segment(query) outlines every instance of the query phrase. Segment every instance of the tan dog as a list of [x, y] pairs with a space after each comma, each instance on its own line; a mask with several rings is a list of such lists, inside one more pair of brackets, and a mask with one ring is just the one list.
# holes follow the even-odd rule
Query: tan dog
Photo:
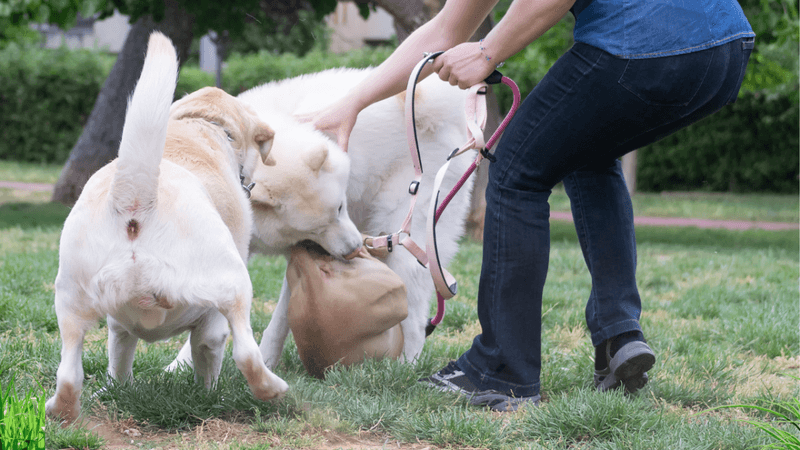
[[403, 352], [403, 331], [399, 323], [407, 317], [406, 289], [400, 278], [383, 263], [363, 250], [355, 258], [348, 260], [337, 259], [311, 246], [300, 245], [293, 247], [287, 269], [286, 276], [291, 293], [288, 311], [288, 319], [301, 360], [309, 373], [318, 378], [323, 378], [325, 370], [338, 363], [348, 365], [360, 362], [367, 358], [398, 358]]
[[118, 380], [130, 379], [137, 340], [143, 339], [151, 342], [189, 331], [196, 378], [210, 388], [219, 375], [230, 325], [233, 339], [233, 357], [255, 396], [263, 401], [282, 396], [289, 386], [264, 365], [250, 325], [252, 287], [246, 265], [253, 215], [239, 176], [251, 173], [257, 163], [271, 164], [268, 157], [274, 132], [238, 100], [215, 88], [205, 88], [172, 104], [178, 69], [174, 48], [168, 38], [156, 32], [151, 36], [141, 76], [128, 106], [118, 158], [92, 175], [64, 224], [60, 244], [59, 269], [55, 284], [55, 305], [62, 342], [61, 360], [57, 373], [56, 393], [46, 404], [47, 414], [72, 421], [80, 414], [80, 395], [84, 376], [81, 356], [85, 334], [102, 317], [107, 317], [108, 330], [109, 375]]

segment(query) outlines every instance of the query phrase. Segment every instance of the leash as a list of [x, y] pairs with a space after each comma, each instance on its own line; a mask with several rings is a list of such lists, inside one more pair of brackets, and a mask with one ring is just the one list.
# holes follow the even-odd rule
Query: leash
[[[399, 231], [392, 234], [364, 239], [364, 244], [369, 250], [383, 248], [391, 252], [395, 243], [404, 247], [413, 255], [422, 266], [430, 270], [437, 293], [437, 313], [429, 322], [426, 328], [426, 336], [430, 335], [443, 318], [445, 311], [445, 300], [453, 297], [457, 292], [457, 281], [442, 265], [439, 259], [436, 237], [436, 225], [445, 208], [485, 158], [491, 162], [496, 159], [490, 150], [499, 138], [516, 111], [520, 103], [520, 93], [516, 84], [496, 70], [485, 80], [468, 89], [465, 111], [467, 118], [468, 142], [452, 151], [436, 174], [426, 227], [426, 246], [425, 251], [411, 239], [410, 228], [423, 171], [415, 121], [415, 91], [421, 72], [425, 65], [444, 52], [425, 53], [423, 59], [416, 65], [410, 76], [406, 90], [405, 111], [407, 126], [406, 133], [416, 177], [411, 181], [408, 191], [411, 196], [409, 211]], [[483, 133], [486, 122], [486, 95], [489, 84], [505, 84], [513, 90], [513, 101], [511, 109], [489, 140], [485, 143]], [[451, 190], [440, 202], [441, 186], [451, 161], [471, 149], [477, 149], [478, 153], [475, 159]]]

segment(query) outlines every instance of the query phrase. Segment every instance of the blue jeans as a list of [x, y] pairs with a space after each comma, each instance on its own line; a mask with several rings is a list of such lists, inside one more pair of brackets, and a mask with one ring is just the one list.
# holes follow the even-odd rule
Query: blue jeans
[[493, 389], [524, 397], [540, 393], [542, 294], [548, 268], [549, 252], [549, 197], [554, 186], [562, 180], [571, 203], [577, 234], [593, 284], [586, 308], [586, 320], [594, 346], [625, 332], [640, 330], [641, 301], [635, 280], [636, 254], [632, 207], [618, 158], [627, 153], [662, 138], [734, 102], [737, 96], [753, 44], [751, 37], [697, 52], [661, 58], [626, 60], [580, 42], [558, 60], [520, 107], [496, 148], [496, 161], [490, 165], [487, 191], [482, 266], [478, 298], [478, 313], [483, 332], [475, 338], [470, 349], [459, 358], [458, 365], [479, 389]]

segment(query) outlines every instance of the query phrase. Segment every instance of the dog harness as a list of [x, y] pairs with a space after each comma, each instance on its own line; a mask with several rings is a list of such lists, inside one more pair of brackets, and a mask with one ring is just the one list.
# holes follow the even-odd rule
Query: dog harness
[[[430, 270], [437, 293], [437, 312], [435, 317], [430, 320], [425, 334], [429, 336], [443, 318], [445, 310], [445, 300], [453, 297], [457, 292], [457, 281], [442, 265], [439, 259], [436, 238], [436, 224], [443, 211], [485, 157], [492, 162], [495, 158], [490, 150], [499, 138], [518, 108], [520, 101], [520, 93], [516, 84], [496, 70], [485, 80], [468, 89], [468, 93], [465, 104], [468, 138], [466, 143], [449, 154], [446, 161], [439, 169], [435, 177], [426, 225], [426, 245], [424, 250], [411, 238], [410, 227], [423, 171], [415, 121], [415, 89], [421, 72], [425, 65], [444, 52], [425, 53], [424, 58], [414, 68], [408, 82], [405, 101], [406, 133], [416, 177], [411, 181], [408, 191], [411, 196], [409, 211], [399, 231], [392, 234], [366, 238], [364, 244], [369, 250], [386, 248], [389, 253], [397, 243], [409, 251], [422, 266]], [[486, 103], [487, 85], [503, 83], [512, 89], [513, 97], [512, 107], [498, 128], [488, 141], [484, 141], [484, 130], [487, 118]], [[475, 159], [451, 190], [440, 202], [441, 186], [452, 159], [472, 149], [477, 149], [478, 153]]]

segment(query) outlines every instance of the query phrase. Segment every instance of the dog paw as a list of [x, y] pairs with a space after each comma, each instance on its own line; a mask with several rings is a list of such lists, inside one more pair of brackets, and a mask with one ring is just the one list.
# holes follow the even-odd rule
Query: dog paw
[[70, 424], [76, 420], [80, 414], [80, 405], [79, 398], [66, 398], [70, 395], [61, 395], [57, 394], [46, 401], [45, 407], [46, 415], [52, 419], [62, 421], [66, 424]]
[[261, 361], [255, 362], [248, 360], [243, 363], [239, 368], [245, 377], [251, 390], [256, 398], [263, 401], [274, 400], [282, 398], [288, 390], [288, 384], [282, 379], [270, 371]]
[[262, 386], [255, 388], [255, 386], [251, 386], [254, 396], [258, 399], [263, 401], [278, 400], [284, 397], [288, 389], [288, 384], [281, 378], [271, 374], [269, 382]]

